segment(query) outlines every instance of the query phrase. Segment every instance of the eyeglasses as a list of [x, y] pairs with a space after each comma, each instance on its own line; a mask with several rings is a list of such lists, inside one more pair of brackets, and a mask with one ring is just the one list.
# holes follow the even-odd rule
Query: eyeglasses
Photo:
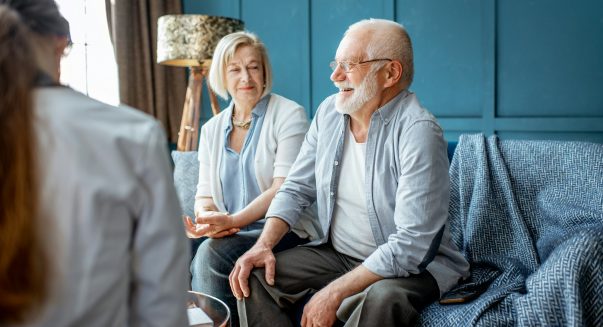
[[331, 61], [329, 65], [332, 70], [335, 71], [339, 65], [341, 67], [345, 73], [349, 73], [350, 72], [358, 65], [374, 62], [381, 61], [392, 61], [392, 59], [386, 58], [380, 58], [378, 59], [374, 59], [357, 62], [339, 61]]

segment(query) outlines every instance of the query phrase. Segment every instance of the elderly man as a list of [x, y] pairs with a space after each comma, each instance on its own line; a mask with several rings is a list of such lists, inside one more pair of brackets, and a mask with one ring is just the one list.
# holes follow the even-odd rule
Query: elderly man
[[[421, 310], [468, 275], [468, 264], [451, 240], [447, 223], [449, 195], [448, 163], [442, 129], [431, 114], [420, 106], [416, 96], [407, 90], [413, 79], [413, 56], [410, 38], [402, 26], [392, 21], [372, 19], [360, 21], [349, 27], [338, 47], [331, 77], [339, 92], [327, 98], [320, 106], [290, 174], [271, 204], [267, 214], [268, 220], [260, 237], [254, 246], [238, 260], [230, 276], [231, 289], [238, 300], [241, 323], [253, 326], [287, 326], [293, 324], [286, 313], [291, 305], [309, 294], [314, 294], [305, 306], [301, 322], [303, 326], [331, 326], [338, 318], [350, 326], [400, 326], [414, 324]], [[317, 203], [320, 223], [325, 234], [323, 238], [312, 243], [273, 255], [272, 248], [297, 220], [301, 212], [313, 202]]]

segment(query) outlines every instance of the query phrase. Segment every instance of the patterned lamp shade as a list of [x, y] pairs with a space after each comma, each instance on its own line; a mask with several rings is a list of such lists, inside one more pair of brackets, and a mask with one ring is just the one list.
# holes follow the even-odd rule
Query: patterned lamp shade
[[244, 26], [243, 21], [237, 19], [222, 17], [202, 15], [187, 15], [169, 15], [161, 16], [158, 21], [157, 61], [159, 64], [175, 66], [188, 67], [203, 66], [204, 62], [212, 58], [215, 47], [221, 38], [231, 33], [243, 30]]

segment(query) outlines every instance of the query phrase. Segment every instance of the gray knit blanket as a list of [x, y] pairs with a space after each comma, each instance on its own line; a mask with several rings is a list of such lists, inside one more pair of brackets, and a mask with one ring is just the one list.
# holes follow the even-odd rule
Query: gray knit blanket
[[451, 185], [450, 224], [454, 240], [470, 263], [472, 276], [459, 285], [459, 289], [479, 289], [484, 292], [471, 302], [451, 305], [432, 304], [422, 312], [419, 326], [603, 326], [603, 145], [583, 142], [499, 140], [496, 136], [486, 138], [479, 135], [461, 135], [450, 169]]

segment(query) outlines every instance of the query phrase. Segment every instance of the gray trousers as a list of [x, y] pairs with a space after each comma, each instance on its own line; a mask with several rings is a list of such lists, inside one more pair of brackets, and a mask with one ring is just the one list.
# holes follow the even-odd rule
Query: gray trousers
[[[360, 265], [361, 261], [335, 251], [329, 243], [315, 247], [300, 246], [276, 254], [275, 286], [271, 286], [266, 283], [264, 276], [264, 269], [255, 269], [250, 276], [249, 283], [251, 293], [249, 297], [237, 302], [241, 326], [296, 326], [291, 319], [291, 311], [295, 303], [308, 297], [339, 277]], [[435, 280], [429, 272], [424, 272], [404, 278], [383, 279], [371, 285], [362, 292], [345, 299], [337, 312], [338, 319], [345, 322], [345, 326], [413, 326], [421, 310], [428, 305], [439, 298], [439, 289]]]

